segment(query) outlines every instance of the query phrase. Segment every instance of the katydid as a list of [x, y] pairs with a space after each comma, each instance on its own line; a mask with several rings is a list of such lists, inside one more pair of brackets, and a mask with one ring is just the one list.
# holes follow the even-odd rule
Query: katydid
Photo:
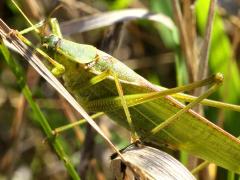
[[[81, 60], [82, 55], [78, 55], [71, 49], [78, 49], [78, 51], [87, 51], [89, 46], [78, 44], [61, 38], [51, 34], [49, 37], [45, 37], [45, 43], [47, 43], [48, 47], [53, 49], [56, 55], [55, 59], [66, 68], [63, 78], [66, 87], [89, 112], [104, 112], [119, 124], [131, 130], [132, 125], [140, 139], [140, 140], [160, 146], [164, 144], [173, 148], [177, 148], [185, 150], [194, 154], [202, 158], [239, 173], [240, 169], [239, 161], [240, 157], [239, 152], [240, 148], [240, 144], [239, 140], [208, 121], [203, 117], [189, 109], [196, 104], [200, 102], [213, 92], [222, 82], [222, 74], [217, 74], [207, 79], [188, 85], [174, 89], [164, 90], [152, 84], [137, 74], [118, 60], [111, 56], [93, 47], [96, 51], [90, 54], [87, 59], [88, 63], [83, 63], [87, 60]], [[181, 91], [190, 90], [197, 87], [212, 84], [214, 85], [204, 94], [185, 107], [184, 105], [172, 98], [169, 94], [173, 94]], [[122, 109], [121, 97], [118, 97], [119, 93], [116, 87], [115, 81], [116, 77], [106, 72], [114, 72], [119, 80], [124, 93], [125, 100], [131, 115], [132, 124], [127, 119], [125, 113]]]
[[[192, 153], [204, 159], [233, 171], [240, 173], [240, 141], [190, 109], [190, 108], [199, 103], [213, 92], [222, 82], [222, 76], [218, 74], [207, 79], [185, 86], [167, 90], [152, 84], [115, 58], [102, 51], [101, 51], [90, 45], [78, 44], [55, 35], [51, 35], [44, 38], [44, 46], [52, 49], [55, 55], [54, 59], [66, 68], [62, 76], [65, 85], [70, 92], [76, 97], [77, 101], [81, 104], [90, 112], [104, 112], [116, 122], [136, 133], [140, 140], [160, 146], [166, 145], [172, 148], [182, 149]], [[206, 93], [196, 99], [191, 103], [185, 106], [169, 95], [210, 84], [214, 84]]]

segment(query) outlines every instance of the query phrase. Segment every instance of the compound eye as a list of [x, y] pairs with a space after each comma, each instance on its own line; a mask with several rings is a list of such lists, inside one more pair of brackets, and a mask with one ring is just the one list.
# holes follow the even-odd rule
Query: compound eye
[[54, 48], [56, 47], [58, 43], [60, 38], [58, 36], [51, 34], [53, 35], [46, 36], [42, 39], [43, 43], [43, 46], [47, 47]]

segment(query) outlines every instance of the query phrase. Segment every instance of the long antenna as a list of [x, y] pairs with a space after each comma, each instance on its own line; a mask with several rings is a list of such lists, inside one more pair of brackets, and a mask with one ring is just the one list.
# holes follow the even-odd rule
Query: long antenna
[[11, 0], [12, 2], [19, 11], [23, 16], [28, 23], [29, 23], [32, 28], [36, 33], [40, 33], [40, 32], [37, 28], [36, 29], [34, 25], [24, 13], [18, 5], [14, 0]]

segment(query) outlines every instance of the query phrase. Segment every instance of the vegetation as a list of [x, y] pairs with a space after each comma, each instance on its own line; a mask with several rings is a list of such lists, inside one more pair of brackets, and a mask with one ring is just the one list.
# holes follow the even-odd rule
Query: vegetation
[[[87, 2], [72, 2], [62, 1], [58, 4], [33, 1], [24, 1], [18, 2], [22, 9], [32, 21], [39, 22], [43, 18], [55, 17], [59, 20], [61, 31], [64, 37], [83, 44], [90, 44], [122, 61], [122, 62], [154, 84], [169, 88], [198, 81], [218, 72], [223, 73], [225, 78], [222, 87], [209, 98], [229, 103], [239, 104], [240, 98], [238, 91], [240, 85], [239, 76], [239, 25], [239, 20], [233, 11], [227, 11], [228, 4], [215, 4], [215, 1], [197, 0], [194, 4], [190, 1], [185, 1], [181, 5], [177, 0], [167, 1], [132, 1], [118, 0], [113, 2], [101, 0], [96, 3]], [[63, 125], [72, 123], [81, 118], [78, 113], [35, 72], [30, 66], [14, 53], [10, 53], [2, 43], [1, 47], [0, 92], [1, 135], [0, 133], [1, 144], [0, 171], [3, 178], [17, 177], [23, 171], [26, 178], [27, 174], [34, 179], [65, 179], [69, 178], [100, 179], [109, 177], [110, 148], [98, 134], [83, 119], [80, 126]], [[154, 144], [158, 144], [177, 145], [174, 147], [162, 148], [185, 165], [200, 179], [234, 179], [240, 176], [233, 173], [239, 173], [238, 156], [239, 142], [235, 139], [227, 138], [216, 131], [212, 131], [210, 126], [205, 126], [201, 129], [197, 118], [188, 119], [187, 111], [182, 114], [186, 121], [173, 121], [167, 131], [180, 138], [181, 142], [176, 143], [163, 133], [156, 132], [156, 136], [145, 138], [146, 133], [141, 131], [141, 127], [152, 129], [148, 122], [139, 122], [135, 120], [136, 115], [133, 108], [129, 108], [137, 134]], [[108, 106], [108, 99], [99, 102], [107, 104], [104, 108], [95, 106], [98, 102], [97, 95], [89, 97], [94, 102], [83, 105], [87, 111], [107, 111], [108, 117], [98, 113], [95, 117], [102, 116], [96, 121], [107, 136], [119, 150], [129, 144], [129, 133], [126, 129], [133, 130], [127, 121], [123, 122], [122, 117], [126, 118], [122, 110], [111, 111], [114, 107], [121, 108], [124, 103], [120, 93], [115, 105]], [[197, 106], [193, 109], [237, 138], [239, 135], [239, 122], [237, 121], [239, 113], [228, 109], [233, 107], [216, 103], [224, 109]], [[30, 26], [10, 0], [1, 1], [0, 17], [13, 29], [20, 30]], [[155, 113], [161, 113], [162, 121], [167, 119], [173, 113], [178, 113], [178, 109], [164, 101], [160, 101], [162, 109], [156, 108], [151, 116], [157, 127], [159, 120], [154, 119]], [[204, 88], [198, 88], [188, 92], [193, 95], [199, 96], [208, 90]], [[25, 35], [34, 43], [39, 41], [39, 37], [34, 33], [29, 33]], [[111, 89], [115, 89], [113, 94], [101, 95], [101, 99], [119, 95], [115, 86], [111, 85]], [[204, 137], [202, 129], [215, 137], [216, 145], [210, 140], [212, 136]], [[117, 11], [112, 10], [128, 9], [140, 7], [149, 10], [137, 9]], [[132, 90], [122, 82], [124, 92]], [[47, 31], [47, 26], [44, 22], [40, 32]], [[212, 161], [227, 169], [221, 168], [212, 163], [202, 160]], [[173, 96], [180, 99], [184, 97], [178, 94]], [[99, 87], [86, 91], [98, 91]], [[147, 90], [141, 89], [140, 93], [147, 93]], [[126, 95], [126, 103], [131, 106]], [[194, 154], [203, 158], [203, 160], [198, 159]], [[191, 150], [185, 143], [190, 143]], [[149, 14], [148, 11], [159, 14]], [[194, 129], [189, 129], [191, 123]], [[109, 117], [116, 121], [116, 125]], [[171, 113], [166, 110], [171, 108]], [[188, 141], [183, 140], [188, 136]], [[63, 160], [59, 162], [58, 157]], [[51, 70], [52, 65], [48, 64]]]

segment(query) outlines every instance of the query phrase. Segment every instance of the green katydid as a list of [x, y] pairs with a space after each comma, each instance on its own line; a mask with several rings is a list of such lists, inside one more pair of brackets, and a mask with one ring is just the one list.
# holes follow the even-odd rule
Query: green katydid
[[[122, 109], [121, 97], [117, 97], [118, 93], [114, 79], [117, 79], [108, 72], [114, 72], [120, 80], [125, 96], [124, 98], [130, 111], [133, 123], [132, 124], [138, 135], [144, 141], [159, 145], [166, 144], [175, 148], [180, 148], [191, 152], [203, 158], [216, 163], [221, 166], [226, 167], [239, 173], [238, 161], [236, 157], [239, 157], [237, 152], [240, 147], [239, 141], [206, 120], [202, 117], [192, 111], [188, 110], [195, 104], [199, 102], [213, 92], [222, 80], [222, 76], [218, 74], [205, 80], [171, 90], [166, 90], [160, 91], [160, 89], [150, 83], [113, 57], [103, 52], [92, 47], [75, 43], [61, 38], [54, 35], [45, 38], [45, 43], [47, 43], [49, 48], [53, 48], [56, 52], [56, 59], [60, 63], [65, 66], [65, 72], [63, 78], [66, 86], [69, 90], [86, 109], [93, 112], [103, 111], [120, 124], [131, 129], [124, 112]], [[198, 87], [202, 85], [214, 84], [215, 80], [217, 83], [208, 92], [188, 105], [187, 108], [172, 98], [166, 95]], [[79, 51], [86, 51], [90, 49], [89, 54], [79, 55], [72, 50], [76, 49]], [[216, 138], [226, 142], [223, 146], [217, 142]], [[233, 154], [225, 155], [230, 148]], [[113, 108], [115, 106], [117, 107], [113, 111], [109, 111], [109, 107]], [[204, 151], [198, 149], [201, 146], [205, 146]], [[80, 59], [87, 55], [87, 60]], [[221, 147], [222, 151], [214, 152]], [[87, 66], [86, 61], [92, 65]], [[226, 159], [223, 159], [223, 153]], [[195, 142], [196, 138], [199, 142]], [[236, 164], [232, 162], [236, 160]]]
[[[66, 68], [63, 75], [63, 79], [66, 87], [88, 111], [96, 112], [103, 111], [115, 121], [133, 131], [134, 130], [142, 141], [152, 143], [160, 146], [164, 144], [174, 148], [179, 148], [190, 152], [202, 158], [215, 163], [218, 165], [234, 171], [240, 173], [240, 167], [239, 163], [240, 157], [239, 153], [240, 147], [240, 141], [189, 109], [196, 104], [199, 103], [214, 91], [222, 83], [222, 76], [218, 74], [207, 79], [185, 86], [167, 90], [154, 85], [149, 82], [137, 74], [125, 65], [113, 57], [89, 45], [78, 44], [61, 38], [55, 35], [52, 35], [45, 38], [45, 45], [53, 49], [56, 53], [55, 59]], [[185, 106], [168, 95], [172, 94], [210, 84], [215, 84], [204, 94], [185, 107]], [[122, 88], [124, 96], [121, 91]], [[123, 105], [124, 111], [122, 110]]]

